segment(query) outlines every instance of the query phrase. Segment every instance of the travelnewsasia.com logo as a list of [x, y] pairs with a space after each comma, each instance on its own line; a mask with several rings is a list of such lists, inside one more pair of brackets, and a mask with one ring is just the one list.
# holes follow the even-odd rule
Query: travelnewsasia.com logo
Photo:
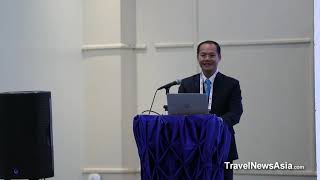
[[263, 163], [253, 162], [241, 163], [237, 164], [237, 163], [224, 162], [226, 169], [241, 170], [304, 170], [304, 166], [299, 165], [295, 165], [291, 163], [286, 162], [282, 163], [277, 162], [271, 163]]

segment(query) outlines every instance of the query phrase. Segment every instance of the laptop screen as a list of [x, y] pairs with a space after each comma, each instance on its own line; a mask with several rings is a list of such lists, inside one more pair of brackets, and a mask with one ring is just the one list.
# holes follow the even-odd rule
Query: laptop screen
[[178, 94], [167, 94], [168, 112], [169, 115], [181, 115], [200, 114], [208, 114], [208, 100], [206, 95], [205, 94], [193, 93], [180, 93]]

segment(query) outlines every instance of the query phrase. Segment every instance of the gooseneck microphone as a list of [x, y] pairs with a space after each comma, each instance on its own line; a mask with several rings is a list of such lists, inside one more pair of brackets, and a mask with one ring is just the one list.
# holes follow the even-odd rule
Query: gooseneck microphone
[[172, 86], [181, 84], [181, 80], [177, 79], [177, 80], [162, 86], [157, 89], [157, 90], [166, 89], [170, 88]]
[[[181, 80], [177, 79], [177, 80], [162, 86], [158, 88], [154, 94], [152, 102], [149, 110], [143, 111], [144, 112], [148, 111], [150, 115], [150, 112], [153, 112], [155, 111], [152, 111], [152, 107], [155, 99], [155, 97], [158, 91], [162, 89], [166, 89], [166, 94], [170, 93], [169, 92], [170, 87], [172, 87], [172, 86], [181, 84]], [[157, 112], [156, 114], [158, 114]]]

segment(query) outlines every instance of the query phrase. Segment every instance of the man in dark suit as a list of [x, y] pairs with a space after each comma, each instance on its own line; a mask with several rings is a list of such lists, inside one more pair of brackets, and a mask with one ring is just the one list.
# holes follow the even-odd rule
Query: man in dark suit
[[[228, 159], [231, 164], [233, 160], [238, 159], [238, 155], [235, 141], [234, 132], [233, 126], [238, 123], [243, 112], [242, 103], [241, 91], [239, 81], [233, 78], [227, 76], [223, 74], [218, 71], [218, 65], [221, 60], [221, 50], [220, 46], [217, 42], [213, 41], [204, 41], [199, 44], [197, 48], [197, 59], [202, 71], [201, 73], [192, 76], [187, 78], [183, 79], [179, 88], [179, 93], [205, 93], [208, 97], [208, 101], [209, 103], [208, 108], [211, 114], [215, 114], [228, 125], [231, 132], [232, 132], [230, 149]], [[225, 179], [233, 179], [233, 170], [225, 168]]]

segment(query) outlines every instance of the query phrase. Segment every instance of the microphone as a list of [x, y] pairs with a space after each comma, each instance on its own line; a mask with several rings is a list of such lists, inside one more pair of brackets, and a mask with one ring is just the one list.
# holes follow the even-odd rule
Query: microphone
[[157, 89], [157, 90], [166, 89], [170, 88], [172, 86], [181, 84], [181, 80], [177, 79], [177, 80], [162, 86]]
[[154, 94], [154, 95], [149, 111], [148, 109], [149, 113], [150, 116], [150, 112], [155, 112], [153, 111], [152, 111], [152, 107], [155, 99], [156, 93], [157, 95], [158, 90], [165, 89], [166, 89], [166, 94], [170, 93], [169, 92], [169, 88], [172, 86], [181, 84], [181, 80], [177, 79], [177, 80], [162, 86], [158, 88]]

